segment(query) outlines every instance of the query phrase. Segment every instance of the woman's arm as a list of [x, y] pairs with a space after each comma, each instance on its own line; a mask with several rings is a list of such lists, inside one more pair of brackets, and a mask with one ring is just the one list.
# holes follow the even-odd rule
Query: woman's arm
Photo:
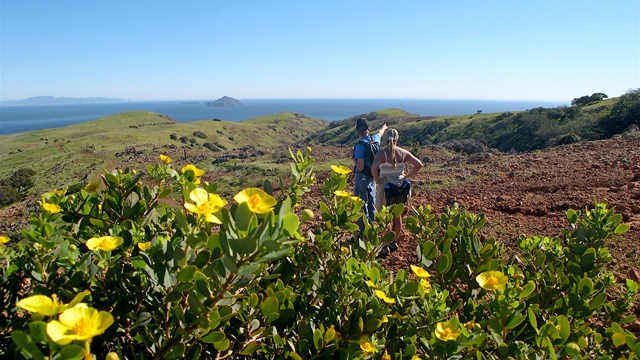
[[411, 165], [411, 170], [404, 176], [408, 178], [415, 176], [419, 171], [420, 171], [423, 166], [423, 163], [410, 152], [408, 150], [402, 149], [404, 153], [404, 162]]

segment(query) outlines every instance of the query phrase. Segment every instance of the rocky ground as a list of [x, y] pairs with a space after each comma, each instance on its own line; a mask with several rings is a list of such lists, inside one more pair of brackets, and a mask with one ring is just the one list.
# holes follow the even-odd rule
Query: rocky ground
[[[626, 234], [609, 240], [608, 246], [614, 258], [612, 269], [619, 281], [629, 278], [640, 282], [640, 135], [623, 135], [607, 140], [577, 143], [531, 153], [507, 154], [490, 151], [477, 154], [458, 153], [436, 147], [422, 148], [419, 155], [425, 162], [425, 167], [414, 180], [414, 195], [410, 206], [431, 205], [437, 213], [454, 202], [472, 212], [485, 214], [488, 220], [484, 235], [500, 240], [509, 251], [515, 251], [515, 243], [520, 235], [558, 236], [568, 225], [564, 214], [567, 209], [585, 209], [593, 206], [595, 202], [605, 201], [623, 215], [623, 221], [632, 226]], [[26, 224], [25, 209], [35, 204], [35, 198], [0, 210], [0, 233], [15, 231]], [[384, 260], [384, 264], [391, 269], [405, 268], [416, 262], [415, 239], [406, 233], [399, 249]], [[312, 155], [320, 163], [333, 162], [349, 165], [351, 147], [314, 146]], [[303, 206], [314, 208], [318, 201], [312, 194]], [[318, 167], [319, 180], [327, 176], [327, 169]], [[640, 306], [636, 305], [636, 313], [640, 313]]]

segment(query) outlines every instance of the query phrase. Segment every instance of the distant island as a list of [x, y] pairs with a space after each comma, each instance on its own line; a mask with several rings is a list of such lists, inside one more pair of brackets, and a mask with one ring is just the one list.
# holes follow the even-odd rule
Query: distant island
[[242, 106], [243, 104], [238, 100], [231, 97], [225, 96], [214, 101], [207, 102], [206, 105], [212, 107], [229, 107]]
[[12, 105], [45, 105], [68, 104], [85, 104], [108, 103], [117, 103], [128, 102], [129, 100], [117, 98], [94, 97], [78, 98], [65, 97], [45, 96], [35, 96], [37, 97], [32, 97], [22, 100], [6, 102], [3, 102], [3, 104]]

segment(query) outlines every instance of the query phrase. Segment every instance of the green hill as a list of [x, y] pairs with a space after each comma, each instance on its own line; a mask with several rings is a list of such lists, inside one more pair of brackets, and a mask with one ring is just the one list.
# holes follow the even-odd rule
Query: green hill
[[250, 119], [241, 122], [201, 121], [179, 123], [159, 114], [139, 111], [116, 114], [92, 121], [60, 128], [33, 131], [0, 136], [0, 160], [3, 165], [0, 169], [0, 179], [8, 177], [16, 169], [27, 168], [36, 170], [34, 191], [45, 191], [49, 189], [66, 187], [102, 169], [110, 170], [145, 154], [169, 153], [190, 155], [184, 161], [192, 161], [203, 167], [211, 166], [211, 160], [223, 151], [235, 151], [248, 148], [270, 148], [288, 145], [303, 139], [311, 133], [328, 126], [326, 121], [288, 112]]
[[423, 146], [429, 144], [437, 144], [452, 140], [470, 139], [482, 141], [491, 147], [504, 151], [530, 151], [582, 140], [594, 140], [606, 138], [625, 131], [634, 126], [640, 126], [640, 89], [632, 90], [620, 97], [604, 100], [589, 105], [553, 108], [535, 108], [526, 111], [437, 117], [422, 117], [394, 109], [365, 114], [331, 123], [328, 129], [312, 134], [308, 140], [329, 144], [351, 144], [355, 138], [354, 122], [357, 117], [366, 117], [370, 122], [371, 130], [375, 131], [384, 123], [400, 131], [400, 145]]

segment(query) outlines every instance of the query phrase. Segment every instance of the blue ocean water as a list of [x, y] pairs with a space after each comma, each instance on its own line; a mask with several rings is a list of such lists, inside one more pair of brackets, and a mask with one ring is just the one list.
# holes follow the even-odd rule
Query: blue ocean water
[[389, 99], [317, 99], [265, 100], [241, 100], [244, 105], [236, 107], [208, 107], [205, 102], [166, 101], [144, 102], [131, 102], [100, 104], [85, 104], [0, 106], [0, 134], [10, 134], [33, 130], [66, 126], [100, 118], [109, 115], [128, 111], [145, 110], [167, 115], [180, 122], [186, 122], [200, 120], [220, 119], [226, 121], [240, 121], [263, 115], [268, 115], [286, 111], [293, 112], [330, 121], [339, 120], [374, 111], [390, 108], [399, 108], [411, 113], [424, 116], [437, 116], [475, 114], [479, 110], [485, 113], [525, 110], [538, 107], [555, 107], [568, 105], [567, 103], [551, 102], [499, 101], [475, 100], [411, 100]]

